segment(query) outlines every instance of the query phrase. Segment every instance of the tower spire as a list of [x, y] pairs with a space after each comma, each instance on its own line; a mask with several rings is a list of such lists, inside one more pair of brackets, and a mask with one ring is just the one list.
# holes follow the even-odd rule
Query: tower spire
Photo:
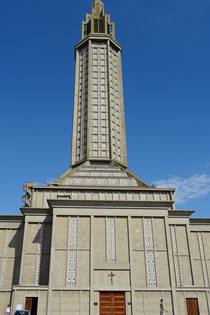
[[104, 3], [100, 0], [95, 0], [92, 6], [92, 14], [94, 17], [95, 18], [102, 18], [100, 17], [104, 16]]
[[95, 0], [92, 5], [92, 10], [91, 14], [86, 14], [86, 19], [87, 20], [82, 23], [82, 39], [91, 34], [98, 34], [98, 33], [110, 35], [113, 38], [115, 38], [115, 29], [114, 25], [115, 24], [110, 21], [110, 16], [106, 14], [105, 15], [104, 4], [101, 0]]

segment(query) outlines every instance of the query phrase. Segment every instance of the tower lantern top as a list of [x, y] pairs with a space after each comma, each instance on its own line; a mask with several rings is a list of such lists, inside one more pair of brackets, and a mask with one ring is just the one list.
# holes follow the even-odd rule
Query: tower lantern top
[[82, 40], [90, 34], [96, 34], [101, 35], [99, 34], [106, 35], [110, 35], [114, 40], [115, 38], [115, 29], [114, 25], [115, 24], [110, 21], [110, 16], [106, 14], [105, 15], [104, 7], [104, 3], [100, 0], [95, 0], [92, 5], [92, 13], [90, 14], [86, 14], [86, 21], [83, 21], [82, 26]]
[[92, 16], [97, 19], [99, 19], [104, 16], [104, 4], [103, 2], [99, 0], [95, 0], [92, 6]]

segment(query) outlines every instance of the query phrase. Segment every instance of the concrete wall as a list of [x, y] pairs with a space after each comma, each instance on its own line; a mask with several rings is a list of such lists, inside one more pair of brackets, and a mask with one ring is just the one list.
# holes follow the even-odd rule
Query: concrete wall
[[[39, 297], [38, 310], [38, 315], [50, 314], [55, 315], [63, 314], [86, 315], [94, 315], [99, 314], [99, 292], [104, 290], [113, 291], [124, 291], [126, 295], [126, 315], [159, 315], [160, 298], [163, 298], [165, 307], [169, 314], [187, 314], [185, 298], [198, 298], [201, 315], [207, 315], [210, 311], [210, 289], [209, 285], [210, 271], [210, 228], [208, 224], [189, 224], [189, 219], [168, 217], [168, 210], [142, 209], [93, 209], [59, 208], [53, 210], [53, 218], [47, 215], [26, 215], [25, 224], [19, 222], [17, 226], [0, 223], [0, 265], [2, 284], [0, 288], [0, 313], [4, 310], [9, 303], [25, 305], [25, 298], [29, 296]], [[114, 275], [111, 282], [111, 271]]]
[[11, 294], [12, 286], [18, 284], [19, 280], [20, 261], [21, 255], [22, 244], [23, 230], [23, 225], [21, 220], [12, 220], [8, 221], [0, 221], [0, 314], [5, 310], [7, 305], [11, 303]]

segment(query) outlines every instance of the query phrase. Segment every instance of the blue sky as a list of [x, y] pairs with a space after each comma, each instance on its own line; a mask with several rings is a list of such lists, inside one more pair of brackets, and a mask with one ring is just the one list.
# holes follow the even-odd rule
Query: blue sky
[[[128, 158], [130, 169], [148, 183], [155, 183], [162, 186], [177, 186], [177, 209], [197, 209], [197, 216], [210, 217], [210, 39], [210, 0], [143, 0], [117, 1], [106, 0], [105, 4], [106, 10], [116, 23], [117, 39], [123, 47], [123, 69]], [[23, 0], [0, 1], [0, 106], [1, 110], [0, 123], [1, 162], [0, 166], [1, 182], [1, 199], [0, 214], [18, 213], [21, 205], [22, 185], [27, 181], [43, 183], [59, 177], [70, 165], [71, 126], [73, 105], [74, 59], [73, 45], [79, 41], [81, 21], [92, 5], [90, 1], [49, 0], [41, 1]]]

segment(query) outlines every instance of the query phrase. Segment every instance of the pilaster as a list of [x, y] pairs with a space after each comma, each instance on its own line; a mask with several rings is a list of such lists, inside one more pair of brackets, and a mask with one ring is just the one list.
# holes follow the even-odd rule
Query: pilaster
[[174, 272], [174, 267], [171, 243], [170, 230], [169, 226], [168, 217], [165, 217], [165, 223], [166, 241], [168, 255], [169, 269], [169, 270], [171, 286], [172, 298], [173, 308], [174, 314], [172, 315], [178, 315], [177, 311], [177, 307], [176, 288], [176, 282]]
[[27, 236], [28, 224], [27, 217], [25, 217], [24, 223], [23, 240], [22, 246], [21, 259], [20, 271], [19, 280], [19, 284], [22, 285], [23, 285], [23, 275], [24, 263], [26, 251], [27, 240]]
[[51, 243], [50, 259], [49, 274], [48, 292], [47, 301], [47, 315], [51, 315], [51, 311], [52, 297], [52, 281], [53, 273], [54, 255], [54, 247], [56, 234], [55, 236], [56, 217], [58, 217], [54, 214], [53, 213], [52, 222], [52, 226]]

